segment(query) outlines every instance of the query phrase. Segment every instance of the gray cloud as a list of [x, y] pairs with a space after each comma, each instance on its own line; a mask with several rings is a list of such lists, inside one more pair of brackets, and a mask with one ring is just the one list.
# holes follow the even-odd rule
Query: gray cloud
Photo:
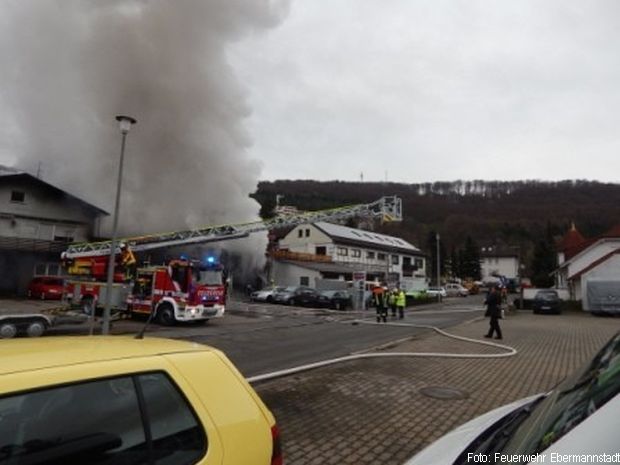
[[382, 180], [385, 174], [394, 181], [415, 182], [451, 179], [549, 179], [582, 178], [619, 181], [616, 105], [620, 96], [617, 86], [620, 62], [616, 47], [620, 37], [617, 21], [620, 5], [614, 1], [530, 0], [516, 2], [460, 1], [389, 1], [340, 0], [336, 2], [295, 2], [286, 21], [267, 35], [240, 42], [233, 55], [235, 67], [250, 87], [252, 112], [249, 129], [256, 142], [251, 154], [265, 162], [265, 178], [358, 179], [361, 171], [367, 180]]

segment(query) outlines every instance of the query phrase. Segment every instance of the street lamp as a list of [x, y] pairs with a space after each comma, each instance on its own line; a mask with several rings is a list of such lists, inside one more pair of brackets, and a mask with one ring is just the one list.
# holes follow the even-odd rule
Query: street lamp
[[129, 116], [120, 115], [115, 118], [119, 122], [119, 126], [122, 136], [120, 158], [117, 185], [113, 222], [112, 236], [110, 246], [110, 251], [108, 265], [106, 292], [103, 317], [102, 335], [109, 334], [111, 310], [113, 282], [117, 236], [118, 219], [119, 213], [120, 196], [122, 181], [123, 166], [126, 137], [132, 125], [137, 123], [136, 119]]
[[436, 244], [437, 266], [437, 277], [438, 297], [438, 301], [441, 301], [441, 294], [440, 273], [440, 237], [439, 233], [436, 233]]

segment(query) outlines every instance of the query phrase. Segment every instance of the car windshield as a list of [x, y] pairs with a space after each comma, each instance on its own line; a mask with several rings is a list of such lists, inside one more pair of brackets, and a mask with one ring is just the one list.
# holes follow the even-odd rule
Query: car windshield
[[549, 299], [554, 299], [558, 298], [558, 294], [554, 291], [539, 291], [535, 296], [535, 298], [540, 299], [548, 300]]
[[287, 287], [282, 290], [283, 292], [287, 292], [292, 293], [296, 291], [297, 287], [295, 286], [290, 286], [288, 287]]
[[[516, 428], [508, 434], [505, 428], [500, 428], [491, 442], [486, 442], [485, 452], [499, 452], [523, 456], [532, 455], [543, 451], [599, 409], [620, 392], [620, 332], [594, 357], [594, 360], [582, 370], [568, 378], [554, 389], [551, 394], [524, 415]], [[497, 441], [502, 436], [507, 439]]]

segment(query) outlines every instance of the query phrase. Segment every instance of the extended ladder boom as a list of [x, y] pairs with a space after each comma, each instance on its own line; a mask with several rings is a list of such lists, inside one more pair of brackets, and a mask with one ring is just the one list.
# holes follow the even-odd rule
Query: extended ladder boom
[[[368, 204], [361, 204], [318, 211], [279, 216], [269, 220], [233, 225], [209, 226], [201, 228], [175, 232], [139, 236], [119, 239], [118, 243], [127, 245], [132, 251], [137, 252], [173, 246], [204, 243], [245, 237], [252, 233], [276, 228], [293, 226], [301, 224], [336, 220], [358, 216], [369, 217], [381, 217], [384, 222], [402, 221], [402, 202], [400, 198], [395, 196], [387, 196]], [[93, 256], [110, 255], [111, 240], [102, 242], [71, 244], [62, 256], [68, 259]]]

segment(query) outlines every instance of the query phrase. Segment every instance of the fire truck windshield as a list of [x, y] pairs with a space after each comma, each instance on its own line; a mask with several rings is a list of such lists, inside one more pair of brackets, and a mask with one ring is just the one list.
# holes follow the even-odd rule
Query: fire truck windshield
[[203, 285], [223, 285], [222, 278], [222, 272], [219, 270], [196, 270], [196, 280], [198, 284]]

